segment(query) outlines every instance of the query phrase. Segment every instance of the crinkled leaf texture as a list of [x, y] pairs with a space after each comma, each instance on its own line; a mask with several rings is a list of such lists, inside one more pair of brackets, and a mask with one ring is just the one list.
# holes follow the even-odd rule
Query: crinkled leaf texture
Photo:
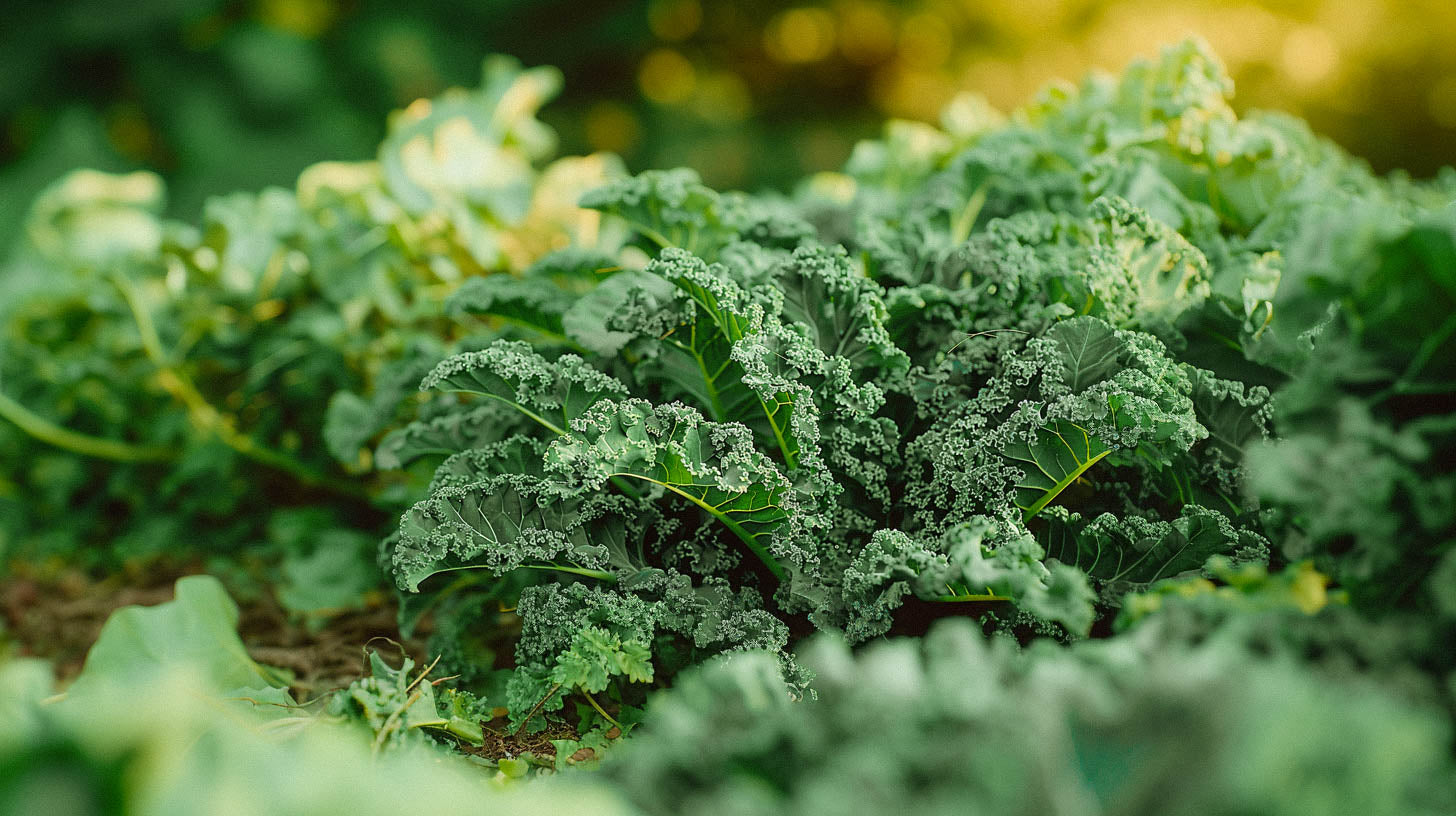
[[[802, 651], [817, 675], [817, 699], [794, 703], [785, 694], [773, 654], [729, 655], [687, 674], [652, 703], [650, 723], [635, 737], [632, 749], [601, 769], [635, 806], [650, 814], [746, 812], [760, 814], [883, 812], [905, 809], [928, 813], [981, 812], [1005, 814], [1136, 812], [1307, 814], [1311, 812], [1440, 814], [1456, 796], [1456, 775], [1446, 745], [1450, 729], [1433, 706], [1350, 672], [1310, 672], [1281, 645], [1272, 657], [1239, 640], [1244, 629], [1267, 617], [1237, 618], [1200, 641], [1145, 626], [1122, 638], [1063, 647], [1042, 643], [1024, 650], [1005, 638], [986, 639], [966, 620], [941, 621], [923, 638], [895, 638], [852, 653], [844, 643], [823, 636]], [[1300, 768], [1300, 782], [1291, 781], [1290, 768]]]
[[[750, 623], [784, 640], [796, 615], [860, 643], [930, 614], [962, 613], [1007, 636], [1077, 640], [1133, 593], [1227, 579], [1210, 564], [1254, 569], [1309, 555], [1323, 573], [1368, 585], [1350, 597], [1400, 608], [1444, 598], [1425, 589], [1453, 540], [1451, 476], [1436, 464], [1451, 447], [1451, 426], [1417, 402], [1450, 393], [1450, 275], [1449, 182], [1383, 181], [1291, 120], [1234, 114], [1227, 75], [1203, 45], [1189, 41], [1113, 76], [1051, 88], [1008, 118], [962, 102], [943, 129], [900, 123], [856, 150], [843, 175], [819, 176], [792, 199], [713, 192], [691, 170], [655, 171], [613, 181], [582, 199], [635, 237], [618, 270], [564, 254], [509, 279], [473, 283], [454, 301], [498, 332], [441, 365], [426, 385], [448, 392], [425, 404], [420, 424], [387, 439], [380, 454], [446, 457], [388, 551], [406, 588], [439, 571], [477, 570], [481, 596], [517, 599], [524, 624], [510, 702], [513, 717], [558, 710], [570, 688], [639, 694], [606, 656], [640, 645], [658, 683], [692, 661], [753, 642]], [[488, 402], [518, 414], [492, 436], [473, 413]]]

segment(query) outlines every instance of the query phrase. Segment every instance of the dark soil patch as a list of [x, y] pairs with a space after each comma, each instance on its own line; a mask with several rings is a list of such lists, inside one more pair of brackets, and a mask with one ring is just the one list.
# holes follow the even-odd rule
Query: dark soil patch
[[418, 658], [426, 653], [423, 640], [401, 638], [396, 621], [396, 607], [391, 598], [376, 598], [364, 609], [345, 612], [331, 619], [326, 626], [315, 631], [295, 623], [270, 594], [241, 607], [240, 635], [251, 656], [260, 663], [284, 669], [292, 674], [291, 687], [299, 699], [310, 699], [346, 686], [367, 673], [367, 648], [389, 652], [393, 650], [391, 643], [398, 644], [407, 654]]
[[484, 741], [481, 747], [462, 746], [463, 752], [495, 760], [506, 758], [514, 758], [529, 753], [538, 759], [553, 760], [557, 751], [551, 740], [577, 740], [580, 736], [574, 726], [564, 722], [551, 722], [546, 729], [538, 732], [514, 734], [508, 730], [505, 718], [483, 724]]
[[[9, 640], [19, 655], [44, 658], [52, 663], [59, 684], [66, 685], [80, 673], [86, 654], [112, 612], [127, 605], [155, 605], [172, 599], [176, 578], [202, 571], [195, 567], [176, 567], [115, 574], [96, 579], [76, 570], [47, 574], [14, 573], [0, 579], [0, 640]], [[290, 617], [269, 591], [240, 601], [240, 635], [255, 661], [290, 672], [292, 690], [299, 699], [311, 699], [344, 686], [366, 674], [365, 647], [392, 648], [380, 638], [400, 643], [409, 655], [419, 657], [426, 651], [421, 639], [400, 639], [394, 601], [383, 592], [363, 609], [341, 613], [316, 630]]]
[[95, 581], [79, 571], [67, 571], [56, 574], [13, 574], [0, 580], [0, 619], [3, 623], [5, 638], [13, 643], [18, 655], [44, 658], [52, 663], [58, 682], [65, 685], [80, 673], [86, 654], [99, 635], [103, 625], [114, 610], [129, 605], [155, 605], [173, 598], [173, 583], [183, 572], [167, 575], [146, 574], [131, 576], [119, 574]]

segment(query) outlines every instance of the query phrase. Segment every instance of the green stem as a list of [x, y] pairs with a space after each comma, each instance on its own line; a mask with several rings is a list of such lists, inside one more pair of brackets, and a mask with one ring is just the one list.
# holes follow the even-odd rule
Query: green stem
[[[617, 576], [609, 572], [578, 567], [570, 567], [546, 564], [522, 564], [518, 568], [553, 571], [591, 578], [613, 583], [617, 581]], [[480, 570], [493, 570], [494, 568], [483, 565], [464, 565], [455, 567], [447, 567], [435, 570], [430, 576], [451, 572], [464, 572]]]
[[[764, 412], [769, 425], [772, 430], [778, 445], [784, 457], [786, 467], [791, 471], [797, 468], [797, 461], [791, 450], [784, 433], [774, 418], [774, 414], [769, 411], [767, 404], [760, 398], [759, 403]], [[794, 408], [790, 403], [790, 411]]]
[[541, 425], [548, 430], [557, 435], [564, 435], [565, 431], [539, 414], [530, 410], [516, 402], [491, 393], [469, 389], [452, 389], [459, 393], [473, 394], [497, 400], [513, 407], [529, 418]]
[[523, 568], [554, 571], [601, 580], [612, 583], [616, 582], [617, 576], [610, 572], [577, 567], [569, 567], [553, 565], [528, 565], [523, 565]]
[[702, 374], [706, 391], [715, 421], [724, 421], [726, 413], [713, 376], [709, 374], [706, 362], [698, 351], [694, 347], [691, 352]]
[[1456, 315], [1451, 315], [1439, 329], [1424, 340], [1405, 371], [1393, 388], [1398, 390], [1401, 386], [1408, 385], [1433, 357], [1439, 349], [1456, 331]]
[[126, 463], [171, 461], [177, 459], [178, 453], [172, 449], [156, 446], [142, 446], [91, 436], [62, 427], [34, 413], [5, 394], [0, 393], [0, 416], [14, 424], [27, 434], [40, 441], [80, 455]]
[[532, 708], [516, 730], [512, 735], [517, 737], [523, 732], [530, 721], [552, 697], [561, 689], [563, 684], [558, 682], [553, 685], [548, 691]]
[[623, 219], [641, 235], [656, 243], [661, 248], [676, 246], [674, 242], [653, 227], [644, 223], [635, 221], [628, 219]]
[[622, 725], [604, 710], [587, 690], [583, 688], [577, 688], [596, 712], [608, 722], [622, 731]]
[[965, 207], [959, 215], [952, 227], [952, 244], [957, 245], [962, 244], [968, 239], [976, 221], [988, 197], [989, 179], [978, 186], [969, 198]]
[[1028, 521], [1034, 517], [1070, 485], [1083, 475], [1090, 468], [1111, 452], [1111, 450], [1106, 450], [1089, 459], [1062, 479], [1056, 482], [1052, 488], [1044, 493], [1041, 498], [1025, 509], [1022, 521]]
[[214, 407], [201, 393], [184, 372], [172, 365], [168, 360], [151, 317], [129, 280], [118, 274], [112, 279], [127, 302], [138, 329], [144, 352], [157, 368], [161, 385], [187, 408], [189, 416], [195, 427], [212, 434], [239, 454], [258, 463], [289, 474], [306, 486], [326, 489], [354, 498], [368, 499], [367, 494], [357, 486], [314, 469], [289, 455], [258, 444], [254, 439], [233, 427], [232, 420]]
[[634, 473], [620, 473], [612, 475], [639, 479], [662, 487], [684, 498], [705, 511], [725, 525], [763, 562], [775, 579], [783, 580], [786, 573], [784, 569], [762, 544], [739, 523], [705, 502], [673, 485]]

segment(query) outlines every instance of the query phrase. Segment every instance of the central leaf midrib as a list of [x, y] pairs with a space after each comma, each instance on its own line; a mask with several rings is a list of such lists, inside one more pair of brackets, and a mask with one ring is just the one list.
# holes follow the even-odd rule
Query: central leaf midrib
[[[742, 524], [731, 518], [724, 512], [707, 503], [676, 485], [658, 480], [639, 473], [620, 471], [611, 475], [639, 479], [662, 487], [684, 498], [724, 524], [763, 562], [776, 579], [783, 580], [785, 573], [784, 568], [761, 543], [757, 542], [757, 537], [744, 528]], [[701, 485], [691, 484], [695, 486], [711, 487], [709, 485]]]

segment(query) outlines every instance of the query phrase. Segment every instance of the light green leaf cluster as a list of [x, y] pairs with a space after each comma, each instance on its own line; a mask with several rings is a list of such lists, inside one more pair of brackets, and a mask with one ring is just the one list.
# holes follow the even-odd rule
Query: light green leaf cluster
[[[163, 218], [165, 191], [156, 176], [77, 171], [54, 184], [31, 206], [25, 239], [0, 270], [0, 444], [9, 453], [0, 482], [0, 558], [58, 556], [103, 566], [200, 550], [222, 553], [260, 544], [272, 512], [299, 506], [327, 507], [334, 515], [324, 526], [351, 526], [374, 534], [403, 497], [393, 484], [373, 477], [372, 445], [401, 418], [402, 405], [460, 330], [439, 311], [439, 300], [469, 279], [523, 265], [576, 237], [596, 215], [557, 204], [620, 174], [619, 164], [599, 156], [542, 167], [554, 149], [554, 136], [535, 114], [558, 90], [560, 74], [499, 57], [486, 60], [480, 89], [451, 91], [395, 114], [375, 160], [352, 163], [325, 162], [305, 170], [294, 188], [235, 193], [210, 199], [196, 225]], [[382, 454], [386, 464], [400, 464], [424, 451], [478, 439], [476, 427], [440, 419], [435, 426], [449, 441], [395, 437]]]

